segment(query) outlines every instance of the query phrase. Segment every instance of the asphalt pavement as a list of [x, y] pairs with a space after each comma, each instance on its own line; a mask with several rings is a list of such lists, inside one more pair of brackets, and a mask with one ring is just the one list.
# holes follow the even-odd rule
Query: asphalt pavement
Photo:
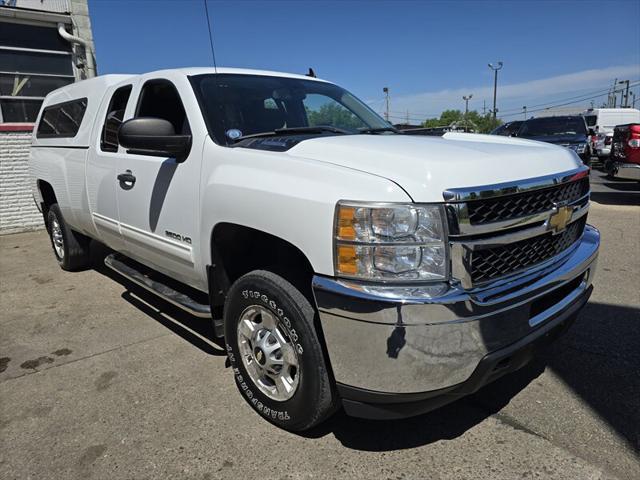
[[282, 431], [258, 417], [239, 396], [219, 345], [213, 342], [209, 323], [185, 315], [100, 267], [101, 249], [95, 248], [96, 269], [75, 273], [63, 272], [56, 266], [45, 232], [0, 236], [0, 478], [5, 479], [169, 479], [322, 479], [345, 478], [370, 479], [640, 479], [640, 210], [635, 192], [624, 182], [610, 182], [595, 175], [594, 202], [588, 219], [602, 231], [602, 247], [593, 297], [570, 331], [525, 368], [490, 385], [474, 395], [426, 415], [402, 421], [385, 422], [354, 419], [339, 413], [326, 424], [302, 436]]

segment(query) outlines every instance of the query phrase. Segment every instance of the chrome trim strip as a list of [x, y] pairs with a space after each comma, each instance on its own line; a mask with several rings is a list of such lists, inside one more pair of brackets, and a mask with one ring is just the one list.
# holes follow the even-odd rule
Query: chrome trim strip
[[[548, 223], [550, 212], [545, 212], [547, 213], [544, 224], [524, 230], [520, 230], [510, 233], [504, 233], [500, 235], [474, 240], [465, 240], [451, 236], [452, 241], [452, 245], [461, 245], [466, 248], [472, 250], [476, 249], [480, 246], [485, 247], [498, 246], [505, 245], [545, 234], [550, 232]], [[588, 204], [573, 211], [571, 222], [566, 226], [568, 227], [588, 213]]]
[[[548, 210], [530, 215], [515, 218], [496, 222], [476, 225], [471, 225], [468, 220], [467, 204], [453, 204], [457, 214], [459, 234], [454, 235], [450, 235], [450, 238], [456, 238], [468, 235], [479, 235], [491, 233], [499, 233], [500, 231], [546, 221], [555, 209]], [[568, 205], [573, 206], [589, 203], [590, 193], [588, 193]]]
[[444, 200], [448, 202], [461, 202], [473, 200], [487, 199], [501, 196], [527, 192], [546, 188], [576, 180], [589, 175], [589, 167], [582, 166], [576, 169], [561, 173], [534, 178], [496, 184], [472, 187], [456, 188], [451, 188], [444, 191], [443, 196]]

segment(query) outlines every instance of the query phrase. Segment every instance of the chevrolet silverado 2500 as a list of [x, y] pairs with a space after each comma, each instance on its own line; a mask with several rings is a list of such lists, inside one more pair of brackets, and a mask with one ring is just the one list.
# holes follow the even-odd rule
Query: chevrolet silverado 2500
[[95, 239], [115, 251], [104, 259], [109, 267], [167, 301], [214, 324], [216, 335], [223, 338], [239, 393], [258, 414], [286, 430], [305, 430], [319, 423], [342, 405], [348, 414], [370, 418], [401, 418], [425, 412], [472, 392], [491, 381], [524, 365], [536, 347], [567, 328], [590, 297], [600, 234], [586, 223], [590, 196], [588, 170], [573, 151], [555, 145], [516, 138], [456, 133], [428, 138], [399, 134], [365, 104], [337, 85], [312, 77], [251, 70], [195, 68], [161, 71], [140, 75], [106, 75], [61, 88], [46, 96], [34, 131], [30, 161], [36, 200], [43, 214], [55, 256], [63, 270], [76, 270], [89, 266], [89, 240]]

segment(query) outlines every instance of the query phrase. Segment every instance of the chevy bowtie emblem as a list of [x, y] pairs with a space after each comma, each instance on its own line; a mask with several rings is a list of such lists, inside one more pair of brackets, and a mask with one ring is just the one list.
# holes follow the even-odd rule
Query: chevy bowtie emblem
[[565, 230], [566, 226], [570, 223], [573, 215], [573, 209], [571, 206], [563, 205], [558, 205], [556, 204], [553, 212], [549, 218], [547, 222], [547, 229], [552, 231], [554, 235], [560, 233]]

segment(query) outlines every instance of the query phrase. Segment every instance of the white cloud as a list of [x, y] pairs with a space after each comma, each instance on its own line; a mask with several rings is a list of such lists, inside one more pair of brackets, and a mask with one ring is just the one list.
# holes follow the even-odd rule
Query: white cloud
[[[635, 80], [640, 79], [640, 65], [627, 65], [588, 70], [514, 84], [498, 84], [498, 110], [506, 114], [509, 110], [520, 109], [524, 105], [531, 105], [561, 100], [609, 88], [615, 78]], [[482, 100], [486, 99], [487, 109], [492, 108], [493, 88], [492, 84], [481, 86], [473, 86], [452, 90], [448, 89], [434, 92], [427, 92], [395, 97], [391, 98], [390, 110], [395, 117], [390, 120], [397, 121], [403, 118], [407, 109], [413, 122], [426, 116], [437, 116], [443, 109], [464, 109], [463, 95], [473, 94], [473, 99], [470, 103], [470, 109], [482, 110]], [[378, 100], [369, 102], [372, 107], [381, 113], [383, 107], [382, 102]], [[589, 101], [585, 100], [575, 106], [589, 105]]]

